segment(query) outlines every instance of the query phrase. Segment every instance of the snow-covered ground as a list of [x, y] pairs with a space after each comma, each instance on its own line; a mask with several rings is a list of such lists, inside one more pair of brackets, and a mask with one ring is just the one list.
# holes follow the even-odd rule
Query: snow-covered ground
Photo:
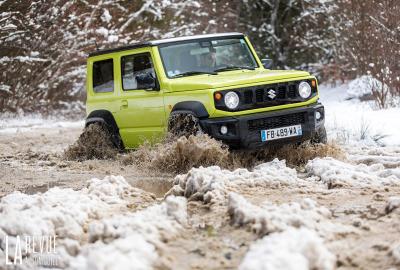
[[83, 128], [84, 124], [84, 121], [62, 120], [56, 117], [50, 117], [44, 118], [40, 115], [30, 115], [19, 117], [0, 117], [0, 134], [7, 134], [19, 132], [27, 132], [34, 129], [41, 129], [64, 128]]
[[[28, 195], [17, 192], [3, 197], [0, 201], [0, 250], [5, 252], [12, 262], [19, 256], [18, 247], [16, 243], [28, 236], [35, 240], [34, 236], [57, 236], [57, 243], [53, 254], [57, 259], [57, 267], [73, 269], [149, 269], [157, 259], [157, 248], [162, 247], [162, 241], [178, 233], [186, 223], [186, 200], [182, 198], [170, 197], [163, 202], [149, 207], [141, 211], [133, 212], [127, 207], [130, 203], [136, 205], [151, 200], [151, 196], [142, 190], [136, 189], [129, 185], [122, 176], [109, 176], [103, 179], [91, 179], [88, 183], [88, 187], [78, 191], [67, 189], [53, 188], [42, 194]], [[35, 257], [35, 250], [22, 245], [21, 251], [24, 258], [23, 264], [33, 266], [32, 256]], [[44, 245], [38, 237], [37, 246]], [[0, 255], [0, 270], [4, 261]], [[3, 240], [7, 234], [7, 241]]]
[[357, 98], [364, 94], [369, 94], [361, 89], [369, 88], [361, 78], [353, 81], [335, 86], [325, 85], [320, 85], [320, 92], [321, 100], [325, 107], [326, 118], [325, 122], [329, 138], [337, 140], [342, 143], [346, 144], [383, 145], [400, 145], [400, 107], [396, 107], [385, 109], [377, 109], [373, 101], [362, 102]]

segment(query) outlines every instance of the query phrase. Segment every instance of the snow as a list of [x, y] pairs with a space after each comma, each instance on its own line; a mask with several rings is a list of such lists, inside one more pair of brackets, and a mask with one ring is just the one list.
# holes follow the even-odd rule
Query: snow
[[369, 148], [361, 147], [363, 148], [355, 147], [348, 147], [347, 151], [348, 153], [348, 159], [352, 162], [357, 164], [362, 163], [369, 165], [374, 164], [381, 164], [387, 168], [396, 168], [400, 167], [400, 147], [377, 147]]
[[387, 203], [385, 209], [385, 211], [387, 214], [390, 213], [396, 209], [400, 207], [400, 197], [396, 196], [393, 196], [388, 198]]
[[186, 200], [181, 197], [171, 197], [167, 198], [165, 202], [135, 213], [126, 213], [119, 215], [115, 215], [110, 218], [94, 222], [89, 225], [89, 241], [92, 243], [83, 246], [80, 254], [71, 261], [71, 269], [85, 269], [89, 268], [100, 269], [151, 269], [151, 267], [158, 257], [157, 252], [157, 248], [163, 245], [162, 240], [178, 234], [183, 225], [186, 225]]
[[252, 244], [249, 250], [245, 256], [239, 267], [240, 270], [281, 270], [279, 269], [292, 270], [323, 269], [325, 270], [335, 269], [336, 258], [325, 246], [322, 239], [313, 231], [305, 228], [296, 229], [291, 228], [283, 232], [272, 234], [261, 239]]
[[[157, 250], [163, 245], [163, 241], [169, 239], [180, 232], [181, 228], [186, 225], [186, 198], [168, 197], [165, 201], [137, 212], [131, 212], [127, 206], [132, 198], [140, 199], [141, 196], [145, 196], [145, 192], [130, 186], [122, 176], [107, 176], [103, 180], [95, 179], [88, 180], [88, 187], [77, 191], [70, 189], [52, 188], [42, 194], [28, 195], [17, 192], [3, 197], [0, 202], [0, 236], [8, 235], [10, 244], [15, 242], [17, 236], [48, 236], [57, 235], [57, 252], [61, 268], [78, 269], [150, 269], [158, 257]], [[0, 242], [0, 257], [4, 257], [4, 243]], [[8, 255], [13, 258], [13, 251]], [[28, 250], [27, 257], [31, 255]]]
[[10, 117], [0, 118], [0, 134], [7, 134], [21, 132], [27, 132], [33, 129], [40, 129], [47, 128], [45, 129], [58, 128], [84, 128], [84, 121], [78, 121], [62, 120], [55, 117], [44, 118], [40, 115], [26, 115], [28, 116]]
[[348, 99], [356, 98], [360, 98], [367, 95], [372, 95], [373, 91], [373, 90], [380, 89], [384, 86], [387, 90], [387, 86], [382, 84], [383, 83], [369, 75], [364, 75], [353, 80], [348, 83], [347, 96]]
[[10, 88], [11, 90], [11, 86], [4, 84], [0, 83], [0, 91], [5, 91], [3, 92], [11, 93]]
[[391, 247], [390, 254], [394, 260], [396, 264], [400, 264], [400, 243], [396, 243], [398, 244], [395, 244]]
[[241, 195], [234, 193], [230, 193], [228, 201], [228, 212], [231, 218], [232, 224], [238, 226], [249, 226], [252, 231], [260, 235], [265, 235], [271, 233], [284, 231], [290, 228], [298, 228], [303, 227], [317, 231], [319, 230], [324, 231], [325, 228], [330, 227], [329, 220], [331, 217], [331, 213], [327, 208], [317, 205], [317, 203], [311, 199], [306, 198], [299, 202], [286, 203], [279, 205], [266, 201], [260, 206], [256, 206], [249, 202]]
[[[62, 189], [57, 187], [50, 189], [44, 194], [29, 195], [18, 192], [13, 193], [2, 198], [0, 202], [0, 229], [8, 234], [13, 236], [20, 235], [52, 235], [57, 234], [58, 237], [63, 238], [79, 239], [83, 233], [83, 226], [89, 219], [98, 217], [106, 211], [111, 209], [111, 205], [117, 201], [123, 205], [122, 197], [124, 193], [133, 191], [133, 188], [128, 184], [122, 176], [109, 176], [101, 180], [94, 178], [88, 182], [88, 188], [80, 191], [75, 191], [71, 189]], [[112, 203], [108, 202], [114, 200]]]
[[348, 83], [340, 84], [334, 87], [326, 85], [320, 85], [320, 97], [321, 101], [325, 107], [325, 124], [328, 134], [328, 138], [333, 139], [343, 144], [356, 145], [360, 144], [374, 146], [385, 145], [389, 146], [400, 145], [400, 107], [377, 110], [371, 102], [362, 102], [356, 98], [348, 100], [349, 96], [359, 96], [369, 91], [365, 83], [362, 83], [364, 76]]
[[242, 168], [231, 171], [222, 169], [217, 166], [193, 168], [186, 174], [176, 176], [174, 180], [174, 185], [168, 194], [178, 195], [182, 195], [188, 198], [196, 200], [202, 200], [205, 202], [219, 202], [224, 201], [227, 189], [242, 185], [251, 186], [258, 186], [274, 188], [279, 188], [280, 186], [297, 185], [303, 182], [297, 176], [296, 170], [287, 167], [284, 160], [273, 159], [273, 161], [261, 164], [255, 167], [252, 171]]
[[104, 11], [101, 17], [101, 20], [104, 22], [109, 23], [112, 19], [112, 17], [109, 12], [108, 9], [104, 9]]
[[315, 179], [315, 176], [330, 188], [346, 186], [363, 187], [395, 185], [400, 185], [400, 168], [386, 168], [380, 163], [370, 165], [362, 164], [353, 164], [337, 160], [330, 157], [326, 157], [324, 158], [316, 158], [308, 162], [305, 168], [307, 173], [311, 176], [310, 179]]
[[4, 62], [11, 62], [17, 60], [15, 61], [26, 62], [31, 62], [35, 61], [40, 62], [44, 62], [49, 61], [48, 59], [40, 58], [25, 56], [19, 56], [11, 57], [5, 56], [0, 58], [0, 64]]

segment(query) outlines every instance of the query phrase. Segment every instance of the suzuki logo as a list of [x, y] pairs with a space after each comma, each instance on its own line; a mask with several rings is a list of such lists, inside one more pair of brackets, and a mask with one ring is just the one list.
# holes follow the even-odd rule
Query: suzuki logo
[[268, 91], [268, 96], [270, 99], [274, 99], [276, 97], [276, 93], [275, 90], [271, 89], [269, 90]]

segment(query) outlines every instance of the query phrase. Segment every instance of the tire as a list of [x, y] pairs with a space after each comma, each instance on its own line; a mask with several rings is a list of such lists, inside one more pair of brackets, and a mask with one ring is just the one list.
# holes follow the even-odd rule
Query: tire
[[118, 143], [104, 124], [98, 123], [91, 123], [90, 125], [86, 126], [76, 142], [72, 145], [66, 150], [65, 155], [68, 160], [75, 160], [80, 161], [94, 159], [106, 159], [113, 158], [117, 155], [118, 151]]
[[317, 131], [311, 140], [311, 143], [316, 144], [318, 143], [327, 144], [327, 135], [325, 127], [322, 127]]
[[203, 133], [203, 132], [200, 125], [199, 119], [194, 115], [190, 113], [178, 113], [180, 112], [175, 113], [173, 112], [170, 116], [168, 123], [168, 132], [174, 136], [179, 137], [183, 136], [188, 137], [191, 135], [195, 135]]

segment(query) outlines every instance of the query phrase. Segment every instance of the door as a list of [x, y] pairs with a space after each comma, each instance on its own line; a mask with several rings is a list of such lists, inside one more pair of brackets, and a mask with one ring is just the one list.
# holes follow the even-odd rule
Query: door
[[134, 54], [129, 54], [125, 55], [120, 58], [120, 64], [121, 70], [120, 75], [121, 79], [120, 90], [120, 105], [119, 110], [116, 114], [116, 120], [120, 129], [120, 133], [123, 141], [126, 148], [132, 148], [136, 147], [146, 140], [151, 141], [155, 141], [164, 135], [165, 129], [165, 116], [163, 95], [162, 90], [157, 89], [157, 78], [150, 52], [142, 52]]

